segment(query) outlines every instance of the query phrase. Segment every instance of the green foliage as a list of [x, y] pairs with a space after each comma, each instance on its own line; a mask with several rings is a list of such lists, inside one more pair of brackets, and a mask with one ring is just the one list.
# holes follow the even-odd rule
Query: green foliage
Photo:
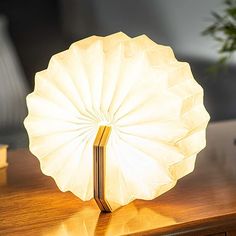
[[208, 35], [212, 37], [218, 42], [220, 47], [219, 51], [220, 59], [219, 59], [217, 67], [225, 64], [236, 50], [236, 0], [224, 0], [225, 8], [223, 14], [219, 14], [216, 12], [212, 12], [213, 19], [213, 23], [204, 31], [203, 30], [203, 35]]

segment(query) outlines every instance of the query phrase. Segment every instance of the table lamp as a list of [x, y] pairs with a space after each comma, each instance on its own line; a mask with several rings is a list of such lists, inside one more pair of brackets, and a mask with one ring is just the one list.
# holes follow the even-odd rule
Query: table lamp
[[52, 56], [47, 69], [36, 73], [34, 91], [27, 97], [28, 115], [25, 120], [24, 124], [28, 132], [30, 144], [30, 151], [39, 159], [41, 168], [43, 173], [54, 178], [57, 185], [61, 191], [70, 191], [84, 201], [94, 198], [101, 211], [110, 212], [137, 199], [151, 200], [174, 187], [178, 179], [193, 171], [197, 153], [205, 147], [205, 130], [210, 117], [203, 105], [203, 89], [194, 79], [188, 63], [177, 61], [171, 48], [157, 44], [144, 35], [132, 38], [121, 32], [104, 37], [92, 36], [74, 43], [67, 50]]

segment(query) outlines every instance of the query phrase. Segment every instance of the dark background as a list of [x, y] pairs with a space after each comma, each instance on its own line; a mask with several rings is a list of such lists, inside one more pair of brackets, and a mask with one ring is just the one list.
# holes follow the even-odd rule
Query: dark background
[[[104, 36], [118, 31], [122, 31], [130, 36], [136, 36], [142, 34], [146, 34], [155, 41], [161, 44], [170, 45], [174, 50], [178, 59], [189, 62], [195, 77], [203, 87], [205, 91], [205, 104], [211, 116], [211, 121], [230, 119], [236, 118], [236, 75], [235, 62], [233, 61], [227, 70], [222, 70], [217, 76], [208, 73], [207, 70], [217, 59], [217, 47], [212, 39], [201, 36], [201, 32], [209, 25], [210, 16], [210, 11], [222, 9], [222, 1], [218, 0], [180, 0], [176, 1], [166, 0], [151, 0], [147, 1], [141, 0], [117, 1], [99, 0], [101, 1], [85, 0], [0, 0], [0, 14], [5, 16], [6, 22], [6, 30], [9, 34], [9, 40], [11, 41], [17, 61], [23, 72], [23, 79], [26, 85], [26, 93], [30, 92], [33, 88], [34, 84], [34, 75], [37, 71], [45, 69], [51, 56], [56, 53], [68, 48], [71, 43], [82, 38], [92, 35], [100, 35]], [[10, 126], [11, 125], [0, 126], [0, 142], [10, 143], [12, 147], [24, 146], [27, 142], [25, 131], [22, 125], [23, 118], [26, 114], [26, 110], [19, 120], [18, 125]], [[9, 109], [15, 109], [13, 104]], [[22, 107], [22, 111], [26, 108]]]

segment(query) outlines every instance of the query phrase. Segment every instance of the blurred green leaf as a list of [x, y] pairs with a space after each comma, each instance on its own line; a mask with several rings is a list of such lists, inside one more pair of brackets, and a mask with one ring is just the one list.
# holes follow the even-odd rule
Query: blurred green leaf
[[230, 9], [226, 9], [227, 13], [233, 18], [236, 19], [236, 8], [228, 8]]

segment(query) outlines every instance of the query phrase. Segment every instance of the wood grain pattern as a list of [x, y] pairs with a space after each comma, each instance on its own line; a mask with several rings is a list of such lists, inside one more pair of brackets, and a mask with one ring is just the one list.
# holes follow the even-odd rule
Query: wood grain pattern
[[232, 230], [234, 231], [228, 231], [226, 234], [226, 236], [235, 236], [236, 234], [236, 230]]
[[209, 235], [210, 236], [226, 236], [226, 233], [217, 233], [219, 234]]
[[37, 159], [27, 151], [23, 149], [9, 152], [8, 167], [0, 176], [5, 176], [0, 185], [0, 235], [41, 235], [45, 236], [52, 235], [123, 235], [127, 234], [148, 235], [165, 235], [171, 233], [171, 235], [212, 235], [228, 231], [230, 236], [235, 235], [236, 225], [236, 147], [233, 140], [236, 136], [236, 120], [209, 125], [207, 148], [201, 152], [197, 160], [195, 171], [177, 182], [176, 187], [159, 197], [151, 201], [138, 200], [110, 214], [101, 213], [94, 200], [83, 202], [69, 192], [64, 193], [59, 191], [51, 177], [44, 176], [41, 172]]

